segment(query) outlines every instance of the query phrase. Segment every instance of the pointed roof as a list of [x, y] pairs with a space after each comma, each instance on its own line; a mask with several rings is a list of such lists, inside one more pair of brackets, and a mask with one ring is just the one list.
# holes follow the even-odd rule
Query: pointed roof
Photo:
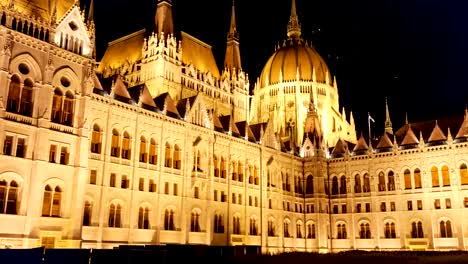
[[155, 17], [155, 31], [158, 35], [159, 36], [163, 31], [164, 35], [164, 36], [168, 36], [170, 34], [174, 34], [174, 27], [172, 15], [172, 1], [170, 0], [158, 0], [158, 2]]
[[[177, 104], [177, 109], [181, 117], [185, 117], [188, 113], [186, 111], [191, 109], [197, 97], [198, 96], [194, 96], [186, 98], [185, 98], [178, 101]], [[187, 110], [187, 105], [190, 108], [188, 109]]]
[[342, 155], [348, 152], [348, 147], [345, 141], [340, 138], [339, 138], [333, 149], [332, 154], [332, 155], [336, 156], [338, 155]]
[[447, 139], [447, 138], [439, 126], [437, 120], [430, 136], [428, 140], [428, 142], [442, 141], [446, 141]]
[[219, 132], [223, 133], [225, 132], [222, 124], [218, 115], [216, 111], [214, 112], [213, 113], [212, 119], [213, 117], [214, 130]]
[[256, 142], [256, 139], [249, 125], [246, 121], [242, 121], [240, 122], [236, 122], [235, 124], [237, 127], [241, 135], [241, 137], [245, 137], [247, 133], [247, 139], [252, 142]]
[[88, 13], [87, 22], [89, 23], [90, 21], [94, 21], [94, 0], [91, 0], [90, 3], [90, 5]]
[[365, 151], [367, 151], [369, 148], [368, 144], [367, 144], [365, 139], [364, 138], [363, 134], [361, 132], [361, 135], [358, 141], [353, 150], [353, 152], [358, 153]]
[[462, 138], [467, 138], [468, 136], [468, 112], [466, 109], [465, 111], [465, 115], [462, 123], [455, 138], [457, 139]]
[[266, 126], [267, 123], [257, 123], [259, 124], [255, 124], [249, 125], [249, 127], [252, 132], [254, 136], [257, 140], [258, 142], [261, 139], [263, 131], [265, 130]]
[[174, 101], [169, 94], [168, 92], [162, 94], [155, 98], [154, 97], [154, 101], [157, 107], [163, 111], [166, 115], [170, 117], [179, 119], [181, 118], [179, 113], [178, 112]]
[[413, 131], [411, 127], [411, 125], [410, 124], [403, 140], [400, 145], [406, 145], [419, 144], [419, 141]]
[[10, 2], [13, 2], [13, 8], [26, 16], [34, 17], [38, 17], [42, 20], [48, 22], [53, 22], [52, 18], [55, 11], [56, 21], [59, 21], [75, 4], [76, 0], [17, 0], [13, 1], [9, 0], [0, 0], [0, 4], [3, 6], [8, 6]]
[[157, 108], [157, 107], [149, 91], [148, 87], [144, 84], [139, 84], [141, 85], [134, 86], [128, 89], [129, 92], [134, 101], [138, 103], [141, 103], [142, 106], [148, 106], [143, 108], [148, 108], [149, 106], [150, 110]]
[[296, 4], [295, 0], [292, 0], [291, 9], [291, 13], [290, 18], [288, 24], [287, 31], [287, 35], [289, 38], [296, 39], [300, 38], [301, 34], [301, 25], [300, 25], [296, 11]]
[[114, 84], [112, 88], [113, 89], [114, 97], [117, 98], [119, 97], [127, 99], [132, 99], [127, 88], [127, 84], [123, 81], [123, 77], [119, 76], [121, 75], [118, 75], [114, 76]]
[[224, 64], [224, 68], [229, 70], [236, 69], [236, 71], [242, 69], [240, 52], [239, 45], [239, 35], [237, 31], [235, 16], [235, 9], [234, 0], [233, 0], [232, 5], [231, 18], [230, 27], [227, 36], [227, 42], [225, 58]]
[[[181, 32], [182, 57], [182, 61], [186, 66], [191, 64], [198, 70], [202, 73], [210, 72], [215, 78], [220, 78], [220, 73], [213, 54], [211, 46], [192, 36], [185, 32]], [[141, 51], [141, 45], [140, 48]]]
[[221, 116], [220, 119], [224, 131], [231, 131], [232, 135], [238, 137], [241, 135], [239, 131], [239, 130], [234, 122], [233, 117], [230, 115], [226, 115], [228, 116]]
[[391, 148], [393, 147], [393, 144], [387, 132], [384, 132], [383, 136], [381, 137], [379, 142], [376, 148], [378, 149]]
[[386, 113], [385, 128], [385, 132], [392, 134], [393, 134], [392, 122], [391, 121], [389, 111], [387, 100], [387, 98], [385, 99], [386, 109]]

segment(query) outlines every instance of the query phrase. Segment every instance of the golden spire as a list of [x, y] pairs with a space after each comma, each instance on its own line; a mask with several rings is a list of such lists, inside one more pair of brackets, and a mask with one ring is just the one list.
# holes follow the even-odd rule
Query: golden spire
[[159, 37], [160, 33], [164, 33], [165, 36], [169, 36], [169, 35], [174, 33], [174, 29], [172, 15], [172, 0], [158, 0], [157, 8], [155, 18], [155, 30]]
[[388, 107], [387, 98], [385, 98], [386, 109], [386, 113], [385, 128], [385, 132], [392, 134], [393, 134], [392, 123], [391, 121]]
[[227, 35], [227, 41], [225, 57], [224, 66], [225, 70], [237, 71], [242, 71], [239, 43], [239, 37], [236, 26], [235, 13], [235, 9], [234, 0], [232, 2], [231, 19], [229, 31]]
[[291, 13], [291, 15], [289, 20], [287, 30], [288, 28], [287, 35], [288, 37], [293, 39], [297, 39], [300, 38], [301, 34], [301, 26], [299, 22], [298, 17], [296, 13], [296, 5], [295, 0], [292, 0]]
[[89, 9], [88, 13], [87, 22], [89, 23], [90, 21], [94, 21], [94, 0], [91, 0]]

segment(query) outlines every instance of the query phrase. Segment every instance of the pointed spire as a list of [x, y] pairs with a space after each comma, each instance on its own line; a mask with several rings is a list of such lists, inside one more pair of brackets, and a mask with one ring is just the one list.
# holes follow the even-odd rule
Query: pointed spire
[[385, 98], [386, 109], [386, 113], [385, 128], [385, 132], [392, 134], [393, 134], [392, 123], [390, 117], [388, 105], [387, 98]]
[[290, 19], [289, 20], [287, 30], [288, 28], [287, 35], [290, 39], [299, 39], [301, 35], [301, 25], [300, 25], [296, 11], [296, 4], [295, 0], [292, 0], [291, 11]]
[[159, 37], [163, 31], [166, 37], [167, 36], [174, 33], [174, 29], [172, 15], [172, 0], [158, 0], [157, 8], [155, 18], [155, 30]]
[[90, 3], [90, 5], [88, 13], [87, 21], [89, 24], [92, 20], [94, 23], [94, 0], [91, 0]]
[[242, 71], [240, 51], [239, 44], [239, 35], [237, 31], [235, 15], [235, 9], [234, 0], [232, 1], [231, 20], [229, 30], [227, 36], [227, 41], [225, 57], [224, 65], [224, 69], [236, 71], [234, 72]]
[[409, 113], [405, 112], [405, 124], [409, 124], [408, 119], [408, 114]]

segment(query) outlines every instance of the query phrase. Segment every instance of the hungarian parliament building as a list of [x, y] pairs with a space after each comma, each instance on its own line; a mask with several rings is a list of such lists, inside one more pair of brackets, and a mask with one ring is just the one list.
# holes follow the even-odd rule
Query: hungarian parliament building
[[462, 111], [458, 117], [409, 123], [393, 129], [388, 106], [382, 103], [382, 112], [386, 111], [385, 132], [371, 141], [357, 134], [353, 114], [339, 106], [338, 86], [326, 63], [310, 42], [301, 37], [301, 25], [296, 10], [296, 1], [292, 0], [289, 21], [284, 22], [284, 41], [278, 44], [253, 85], [242, 66], [234, 3], [231, 10], [226, 10], [227, 37], [224, 64], [218, 68], [211, 46], [184, 31], [174, 30], [172, 0], [158, 0], [153, 25], [110, 42], [100, 61], [96, 61], [96, 37], [93, 1], [85, 11], [76, 0], [0, 0], [0, 248], [113, 248], [120, 245], [169, 245], [256, 246], [266, 253], [298, 251], [317, 252], [334, 252], [350, 250], [468, 250], [468, 115]]

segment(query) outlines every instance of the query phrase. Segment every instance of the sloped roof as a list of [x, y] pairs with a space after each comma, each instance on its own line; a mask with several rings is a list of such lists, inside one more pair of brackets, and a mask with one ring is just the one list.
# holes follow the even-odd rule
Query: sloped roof
[[[241, 136], [241, 134], [235, 123], [234, 124], [233, 119], [231, 115], [227, 115], [229, 116], [221, 116], [220, 119], [224, 131], [231, 131], [231, 132], [233, 136]], [[230, 128], [231, 125], [231, 130]]]
[[464, 138], [468, 137], [468, 116], [466, 113], [462, 123], [455, 138], [457, 139], [460, 138]]
[[348, 149], [348, 147], [345, 141], [340, 138], [337, 142], [335, 146], [332, 151], [332, 155], [344, 154], [347, 153]]
[[192, 64], [197, 69], [204, 73], [210, 72], [215, 78], [220, 78], [220, 73], [218, 68], [210, 45], [207, 44], [190, 35], [185, 32], [181, 32], [182, 56], [182, 62], [186, 65]]
[[217, 113], [215, 112], [214, 112], [212, 117], [213, 119], [214, 129], [219, 132], [225, 132], [224, 128], [223, 127], [219, 117]]
[[178, 101], [177, 104], [177, 109], [181, 117], [185, 117], [187, 109], [187, 101], [189, 105], [189, 110], [193, 107], [193, 103], [194, 103], [197, 97], [198, 96], [193, 96], [191, 97], [185, 98]]
[[138, 31], [115, 40], [109, 43], [107, 48], [102, 58], [97, 71], [102, 73], [105, 69], [116, 69], [121, 67], [127, 63], [131, 65], [141, 60], [142, 56], [142, 48], [144, 43], [145, 33], [145, 29], [143, 29]]
[[[37, 17], [42, 20], [50, 23], [52, 14], [54, 9], [56, 9], [56, 18], [58, 22], [71, 8], [74, 4], [76, 0], [14, 0], [14, 9], [27, 16]], [[0, 0], [1, 6], [8, 6], [11, 0]]]
[[419, 141], [413, 131], [410, 125], [408, 129], [406, 132], [405, 136], [400, 145], [407, 145], [418, 144], [419, 142]]
[[363, 135], [361, 133], [361, 135], [358, 141], [353, 150], [353, 152], [355, 152], [364, 151], [369, 149], [368, 145], [365, 140]]
[[237, 122], [236, 125], [242, 137], [245, 137], [247, 132], [247, 137], [249, 141], [254, 142], [256, 142], [256, 139], [250, 127], [246, 121], [240, 121], [242, 122]]
[[254, 136], [257, 140], [260, 140], [262, 135], [261, 134], [262, 130], [265, 131], [267, 123], [257, 123], [259, 124], [255, 124], [249, 125], [249, 126]]
[[447, 140], [447, 138], [438, 125], [438, 122], [436, 122], [432, 132], [428, 140], [428, 142], [443, 141]]
[[[422, 133], [424, 141], [428, 142], [435, 125], [436, 120], [425, 120], [427, 121], [422, 121], [410, 123], [410, 124], [406, 124], [398, 129], [395, 133], [396, 138], [398, 143], [402, 142], [403, 139], [409, 126], [410, 125], [415, 135]], [[441, 130], [446, 134], [449, 127], [451, 131], [458, 131], [462, 125], [464, 119], [462, 114], [457, 116], [453, 116], [438, 118], [437, 123]]]
[[132, 99], [128, 91], [127, 86], [127, 85], [123, 80], [121, 76], [116, 75], [115, 77], [114, 75], [114, 82], [113, 87], [114, 95], [115, 95], [117, 99], [118, 97], [126, 99]]
[[174, 101], [168, 93], [167, 92], [162, 94], [155, 98], [154, 97], [154, 101], [157, 107], [163, 111], [165, 111], [166, 115], [174, 118], [181, 119], [180, 114], [179, 114]]
[[156, 108], [156, 105], [146, 85], [145, 84], [142, 84], [128, 88], [129, 93], [135, 102], [136, 102], [140, 103], [140, 99], [143, 106], [144, 105]]
[[389, 137], [387, 132], [384, 132], [383, 136], [380, 138], [379, 143], [378, 143], [376, 148], [378, 149], [387, 148], [392, 148], [393, 146], [393, 144], [390, 138]]

